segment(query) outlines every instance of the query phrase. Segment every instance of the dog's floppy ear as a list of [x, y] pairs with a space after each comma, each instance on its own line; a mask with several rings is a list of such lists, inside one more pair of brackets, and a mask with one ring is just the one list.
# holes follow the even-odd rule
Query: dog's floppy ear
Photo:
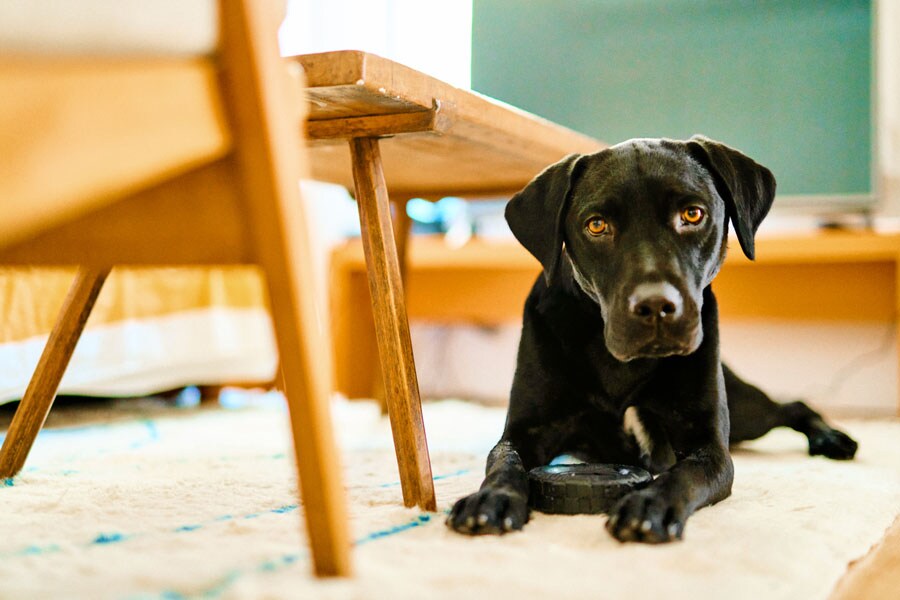
[[512, 197], [505, 207], [505, 218], [517, 240], [542, 264], [546, 280], [549, 284], [553, 279], [559, 264], [563, 242], [563, 231], [565, 215], [568, 207], [570, 193], [577, 174], [577, 167], [583, 155], [573, 154], [550, 166], [538, 175], [523, 189]]
[[726, 203], [727, 212], [731, 220], [744, 253], [750, 259], [754, 259], [754, 236], [761, 222], [768, 212], [774, 200], [776, 184], [773, 174], [766, 168], [738, 151], [700, 135], [695, 135], [686, 142], [690, 154], [704, 166], [712, 175], [717, 191]]

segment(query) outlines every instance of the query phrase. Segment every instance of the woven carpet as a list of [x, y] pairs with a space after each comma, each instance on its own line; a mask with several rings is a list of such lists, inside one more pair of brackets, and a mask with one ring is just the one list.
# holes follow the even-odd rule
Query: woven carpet
[[523, 532], [499, 537], [465, 538], [446, 529], [443, 515], [455, 499], [478, 488], [486, 454], [502, 430], [504, 411], [451, 400], [426, 404], [425, 413], [440, 512], [431, 515], [403, 508], [388, 424], [372, 403], [335, 403], [334, 410], [350, 510], [355, 578], [321, 581], [313, 579], [296, 496], [285, 409], [276, 394], [234, 393], [233, 408], [154, 409], [117, 418], [52, 428], [43, 431], [23, 473], [0, 484], [0, 599], [47, 598], [175, 599], [182, 598], [742, 598], [826, 598], [849, 564], [879, 540], [900, 509], [900, 421], [846, 421], [841, 424], [861, 442], [858, 460], [843, 464], [805, 455], [805, 438], [791, 431], [775, 432], [735, 453], [736, 480], [732, 497], [691, 517], [682, 542], [664, 546], [620, 545], [604, 532], [604, 516], [554, 516], [535, 514]]

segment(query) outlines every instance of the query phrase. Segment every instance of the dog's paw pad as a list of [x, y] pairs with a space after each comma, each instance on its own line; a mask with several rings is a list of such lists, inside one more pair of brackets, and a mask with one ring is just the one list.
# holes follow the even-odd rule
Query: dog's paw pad
[[657, 493], [646, 490], [630, 493], [620, 500], [610, 513], [606, 526], [611, 535], [622, 542], [666, 543], [682, 538], [685, 518], [682, 511]]
[[446, 522], [449, 527], [458, 532], [471, 535], [492, 534], [501, 534], [521, 529], [528, 520], [528, 510], [527, 501], [523, 496], [505, 491], [487, 488], [461, 499], [454, 505]]
[[857, 442], [839, 430], [833, 429], [822, 430], [809, 436], [809, 455], [814, 456], [818, 455], [837, 460], [850, 460], [854, 457], [858, 448]]

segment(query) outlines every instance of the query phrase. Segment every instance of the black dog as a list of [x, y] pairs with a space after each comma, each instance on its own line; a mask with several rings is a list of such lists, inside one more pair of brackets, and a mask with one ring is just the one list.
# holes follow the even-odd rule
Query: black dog
[[724, 261], [729, 219], [746, 256], [754, 258], [754, 234], [774, 201], [775, 181], [770, 171], [734, 149], [697, 135], [687, 141], [642, 139], [629, 141], [592, 155], [573, 155], [546, 169], [508, 203], [505, 216], [516, 238], [541, 262], [543, 270], [525, 303], [523, 328], [505, 431], [487, 459], [486, 479], [478, 492], [456, 502], [447, 525], [466, 534], [499, 533], [520, 529], [529, 518], [527, 471], [565, 453], [593, 462], [639, 465], [658, 475], [650, 486], [625, 496], [612, 510], [606, 528], [620, 541], [665, 542], [680, 538], [690, 513], [730, 496], [734, 472], [728, 444], [756, 438], [778, 426], [788, 426], [808, 436], [810, 453], [837, 459], [852, 459], [858, 446], [851, 438], [827, 425], [818, 414], [801, 402], [779, 405], [720, 363], [717, 306], [710, 285]]

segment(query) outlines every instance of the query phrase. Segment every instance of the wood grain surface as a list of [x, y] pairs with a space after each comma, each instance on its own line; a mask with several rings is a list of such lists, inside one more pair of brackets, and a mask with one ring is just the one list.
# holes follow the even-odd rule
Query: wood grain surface
[[215, 64], [209, 59], [159, 59], [40, 57], [4, 57], [0, 59], [0, 175], [0, 200], [4, 217], [0, 222], [0, 238], [5, 244], [28, 238], [32, 233], [111, 203], [114, 199], [182, 173], [224, 155], [231, 146], [217, 88]]
[[880, 542], [864, 557], [850, 565], [846, 574], [839, 582], [829, 600], [887, 600], [900, 597], [900, 517], [894, 521]]
[[279, 18], [272, 4], [242, 0], [222, 0], [223, 86], [233, 128], [240, 190], [242, 190], [249, 233], [256, 260], [266, 276], [286, 399], [288, 406], [304, 516], [312, 550], [314, 572], [321, 576], [343, 576], [351, 574], [349, 526], [340, 463], [333, 434], [329, 401], [331, 392], [330, 359], [317, 319], [315, 282], [309, 227], [297, 183], [304, 173], [305, 157], [297, 138], [303, 117], [300, 81], [290, 79], [278, 52], [276, 31]]
[[109, 267], [96, 269], [82, 268], [77, 271], [70, 290], [63, 303], [58, 318], [45, 346], [28, 386], [6, 434], [0, 454], [0, 478], [12, 477], [20, 471], [51, 409], [60, 383], [98, 295], [110, 271]]
[[423, 510], [436, 511], [436, 502], [410, 338], [405, 299], [391, 217], [391, 208], [381, 167], [378, 140], [371, 138], [361, 138], [350, 141], [364, 248], [375, 328], [385, 389], [386, 401], [390, 418], [405, 504], [409, 506], [419, 505]]
[[[591, 153], [604, 148], [603, 143], [535, 116], [467, 90], [460, 89], [405, 66], [372, 54], [355, 51], [340, 51], [292, 57], [307, 71], [310, 131], [319, 131], [323, 128], [338, 129], [340, 120], [391, 116], [396, 119], [427, 119], [427, 114], [436, 110], [446, 119], [437, 127], [417, 133], [397, 129], [396, 135], [380, 142], [386, 183], [392, 195], [433, 198], [451, 195], [486, 197], [507, 195], [520, 189], [546, 166], [573, 152]], [[320, 139], [309, 148], [313, 178], [342, 184], [352, 190], [350, 156], [346, 146], [336, 134], [331, 142]]]

